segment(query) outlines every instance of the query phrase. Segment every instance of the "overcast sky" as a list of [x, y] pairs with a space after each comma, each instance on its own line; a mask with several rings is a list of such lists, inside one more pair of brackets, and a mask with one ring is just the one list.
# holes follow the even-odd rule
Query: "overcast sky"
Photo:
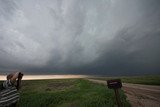
[[160, 0], [0, 0], [0, 74], [9, 72], [13, 70], [21, 70], [26, 73], [41, 74], [52, 74], [56, 73], [60, 74], [63, 73], [67, 74], [70, 73], [77, 74], [122, 75], [158, 74], [160, 74]]

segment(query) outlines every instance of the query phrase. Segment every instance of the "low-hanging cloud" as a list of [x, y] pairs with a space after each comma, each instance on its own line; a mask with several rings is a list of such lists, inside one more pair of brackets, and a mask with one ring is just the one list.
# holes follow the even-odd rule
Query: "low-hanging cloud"
[[103, 74], [116, 74], [120, 75], [127, 74], [159, 74], [160, 70], [159, 64], [160, 64], [160, 22], [160, 0], [154, 0], [150, 1], [144, 0], [115, 0], [53, 0], [20, 0], [22, 1], [16, 0], [15, 1], [9, 0], [0, 0], [0, 71], [18, 69], [25, 70], [26, 72], [30, 72], [34, 71], [38, 73], [40, 72], [47, 73], [68, 73]]

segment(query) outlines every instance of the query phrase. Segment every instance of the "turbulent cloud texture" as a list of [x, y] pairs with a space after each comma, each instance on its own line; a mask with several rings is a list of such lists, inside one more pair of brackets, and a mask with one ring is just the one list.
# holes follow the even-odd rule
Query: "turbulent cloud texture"
[[160, 74], [160, 20], [160, 0], [13, 0], [0, 0], [0, 73], [17, 69], [30, 73], [69, 73], [92, 74], [126, 75], [149, 74]]

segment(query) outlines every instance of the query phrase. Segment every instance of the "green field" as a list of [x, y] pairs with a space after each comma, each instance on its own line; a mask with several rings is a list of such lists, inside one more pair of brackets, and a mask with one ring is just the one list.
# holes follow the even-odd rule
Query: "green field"
[[[114, 91], [109, 89], [104, 85], [93, 83], [87, 80], [81, 79], [56, 79], [58, 80], [52, 79], [54, 80], [34, 80], [22, 81], [22, 88], [20, 91], [20, 100], [17, 106], [20, 107], [115, 107], [116, 103], [114, 93]], [[94, 77], [94, 79], [106, 80], [110, 79], [121, 78], [122, 82], [133, 83], [143, 84], [154, 85], [160, 85], [160, 76], [136, 76], [132, 77]], [[124, 90], [120, 90], [120, 94], [123, 106], [124, 107], [130, 107], [129, 103], [126, 99], [126, 97], [123, 91]]]
[[123, 81], [121, 82], [128, 83], [140, 84], [151, 85], [160, 85], [160, 75], [155, 75], [157, 76], [130, 76], [124, 77], [126, 76], [120, 77], [99, 77], [101, 76], [97, 77], [99, 76], [96, 77], [96, 76], [92, 78], [95, 79], [102, 80], [115, 79], [119, 78]]
[[[63, 79], [59, 80], [40, 80], [24, 81], [22, 82], [23, 86], [21, 90], [20, 91], [20, 100], [18, 104], [18, 107], [115, 107], [115, 103], [116, 104], [113, 90], [107, 89], [107, 87], [103, 85], [93, 83], [87, 80], [79, 79]], [[120, 95], [122, 100], [123, 106], [124, 107], [130, 107], [130, 105], [128, 101], [127, 101], [123, 91], [121, 89], [120, 91]]]

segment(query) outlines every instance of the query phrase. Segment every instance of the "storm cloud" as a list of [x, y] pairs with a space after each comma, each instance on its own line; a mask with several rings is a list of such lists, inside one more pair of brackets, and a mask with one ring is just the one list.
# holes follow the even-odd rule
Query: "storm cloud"
[[0, 0], [0, 73], [2, 73], [13, 70], [21, 70], [27, 73], [48, 73], [52, 74], [57, 73], [92, 74], [121, 75], [157, 74], [160, 74], [160, 4], [160, 0], [44, 0]]

